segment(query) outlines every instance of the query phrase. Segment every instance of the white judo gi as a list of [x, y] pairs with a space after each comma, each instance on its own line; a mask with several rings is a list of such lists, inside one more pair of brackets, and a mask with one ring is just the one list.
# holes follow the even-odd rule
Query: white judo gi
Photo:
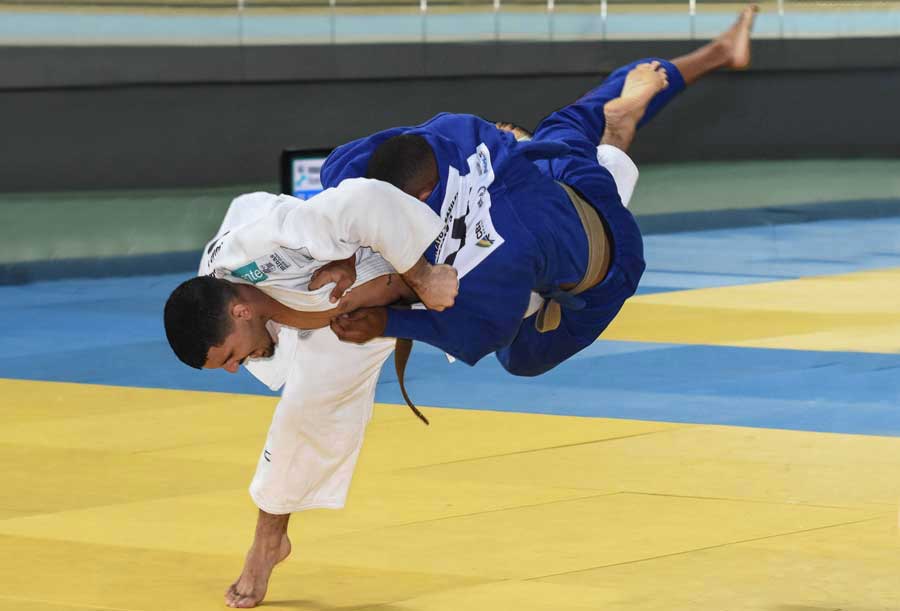
[[[215, 238], [206, 245], [198, 275], [211, 275], [239, 283], [252, 284], [285, 305], [299, 311], [325, 311], [335, 307], [329, 300], [332, 284], [310, 292], [307, 287], [314, 271], [329, 261], [343, 259], [357, 252], [357, 286], [380, 276], [411, 267], [442, 230], [443, 222], [429, 207], [383, 182], [351, 178], [307, 201], [262, 192], [241, 196], [233, 201]], [[246, 368], [272, 390], [283, 388], [249, 492], [258, 507], [270, 514], [287, 514], [312, 508], [343, 508], [373, 407], [376, 384], [383, 364], [395, 347], [394, 338], [379, 338], [362, 345], [340, 342], [330, 328], [301, 331], [269, 322], [269, 329], [279, 342], [272, 358], [247, 360]], [[624, 152], [605, 145], [598, 148], [598, 162], [612, 172], [623, 202], [627, 207], [638, 178], [637, 167]], [[534, 292], [525, 318], [540, 308], [544, 300]]]
[[[198, 275], [212, 275], [235, 282], [254, 285], [275, 299], [297, 311], [323, 311], [336, 307], [328, 300], [333, 284], [312, 292], [307, 289], [313, 272], [326, 263], [357, 253], [357, 286], [382, 275], [410, 269], [443, 227], [439, 217], [417, 200], [382, 182], [355, 178], [306, 201], [258, 192], [234, 199], [215, 238], [206, 245]], [[278, 340], [273, 357], [246, 361], [247, 370], [275, 391], [284, 386], [249, 492], [259, 508], [271, 514], [286, 514], [311, 508], [343, 508], [373, 405], [376, 384], [383, 363], [395, 346], [395, 339], [380, 338], [362, 345], [340, 342], [330, 328], [302, 331], [269, 322], [269, 330]]]

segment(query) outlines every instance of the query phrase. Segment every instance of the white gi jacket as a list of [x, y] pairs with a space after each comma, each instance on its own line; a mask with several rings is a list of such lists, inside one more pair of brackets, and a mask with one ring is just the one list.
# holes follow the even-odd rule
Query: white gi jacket
[[[383, 182], [353, 178], [306, 201], [261, 192], [235, 198], [215, 238], [205, 247], [198, 274], [251, 284], [294, 310], [321, 311], [335, 307], [328, 300], [333, 284], [311, 292], [307, 287], [313, 272], [328, 261], [346, 258], [357, 251], [357, 286], [376, 277], [411, 267], [436, 237], [443, 225], [437, 215], [419, 201]], [[343, 508], [374, 401], [375, 388], [382, 364], [394, 348], [395, 339], [380, 338], [362, 345], [340, 342], [329, 328], [304, 332], [270, 323], [269, 328], [278, 342], [273, 358], [247, 361], [247, 370], [275, 391], [284, 386], [249, 492], [255, 503], [267, 513], [284, 514], [311, 508]]]

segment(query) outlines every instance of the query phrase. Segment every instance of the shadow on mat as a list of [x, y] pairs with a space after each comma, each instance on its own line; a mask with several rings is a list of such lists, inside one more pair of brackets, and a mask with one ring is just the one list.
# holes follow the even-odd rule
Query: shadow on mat
[[[265, 600], [259, 608], [276, 607], [285, 607], [305, 611], [353, 611], [367, 609], [376, 609], [379, 611], [408, 611], [408, 608], [402, 608], [389, 603], [380, 603], [376, 602], [364, 604], [348, 606], [337, 606], [313, 600], [307, 600], [300, 599], [296, 600]], [[794, 611], [786, 609], [783, 611]], [[807, 611], [814, 611], [811, 608]], [[802, 611], [798, 609], [795, 611]]]
[[[820, 606], [789, 604], [783, 604], [772, 607], [772, 611], [850, 611], [851, 607], [850, 606], [837, 604]], [[854, 606], [851, 611], [877, 611], [874, 609], [868, 610], [859, 608]]]

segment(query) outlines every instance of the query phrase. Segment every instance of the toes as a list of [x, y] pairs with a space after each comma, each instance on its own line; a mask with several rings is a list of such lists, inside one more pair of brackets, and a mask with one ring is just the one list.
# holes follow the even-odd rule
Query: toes
[[225, 598], [225, 605], [232, 608], [246, 608], [255, 607], [256, 605], [252, 591], [248, 592], [241, 592], [237, 581], [226, 591]]
[[228, 597], [226, 600], [226, 606], [233, 608], [252, 608], [257, 606], [258, 602], [252, 593], [248, 594], [242, 594], [235, 591], [232, 596]]
[[760, 11], [760, 7], [756, 4], [752, 4], [743, 9], [739, 15], [739, 19], [744, 22], [748, 21], [752, 21]]
[[236, 608], [253, 608], [257, 606], [257, 602], [254, 598], [250, 597], [244, 597], [237, 601], [235, 605]]
[[668, 75], [666, 71], [665, 67], [660, 67], [657, 71], [658, 77], [661, 84], [661, 88], [664, 89], [668, 86]]

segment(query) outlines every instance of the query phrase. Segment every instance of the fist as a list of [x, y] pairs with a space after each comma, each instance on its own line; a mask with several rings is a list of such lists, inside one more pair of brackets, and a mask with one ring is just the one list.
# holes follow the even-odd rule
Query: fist
[[432, 310], [441, 311], [454, 305], [459, 289], [458, 270], [452, 266], [443, 264], [431, 267], [428, 282], [420, 296], [427, 307]]
[[452, 306], [458, 293], [459, 287], [458, 272], [454, 267], [447, 265], [431, 265], [422, 257], [417, 264], [403, 275], [408, 284], [415, 292], [427, 308], [436, 311], [442, 311]]
[[387, 324], [387, 309], [383, 306], [373, 308], [362, 308], [350, 313], [341, 315], [333, 319], [330, 326], [335, 335], [342, 341], [360, 344], [365, 343], [377, 337], [382, 336]]

